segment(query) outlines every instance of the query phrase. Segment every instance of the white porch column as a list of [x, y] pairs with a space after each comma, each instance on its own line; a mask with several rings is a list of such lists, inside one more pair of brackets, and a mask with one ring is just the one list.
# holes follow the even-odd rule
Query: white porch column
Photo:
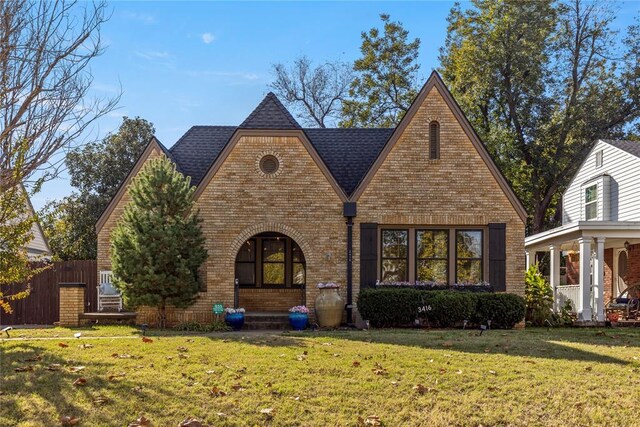
[[559, 308], [557, 292], [557, 288], [560, 284], [560, 257], [561, 251], [559, 246], [553, 245], [549, 245], [550, 257], [550, 284], [552, 288], [553, 292], [553, 310], [558, 312]]
[[592, 321], [591, 300], [591, 268], [590, 264], [591, 256], [591, 245], [592, 241], [591, 237], [582, 237], [578, 239], [580, 255], [579, 266], [580, 287], [577, 305], [578, 316], [578, 320], [583, 321]]
[[529, 251], [525, 251], [525, 272], [526, 270], [527, 272], [531, 265], [531, 260], [530, 253]]
[[593, 279], [594, 307], [596, 320], [601, 321], [605, 321], [604, 306], [604, 251], [605, 237], [596, 237], [596, 256], [594, 260], [593, 271]]

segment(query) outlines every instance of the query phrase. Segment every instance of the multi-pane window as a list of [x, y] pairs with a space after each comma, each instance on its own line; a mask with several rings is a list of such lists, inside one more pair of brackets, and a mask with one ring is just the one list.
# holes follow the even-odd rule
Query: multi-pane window
[[280, 286], [285, 285], [285, 240], [278, 238], [271, 238], [269, 239], [262, 239], [262, 246], [263, 251], [262, 260], [262, 269], [263, 285]]
[[483, 234], [481, 230], [456, 230], [456, 282], [471, 282], [476, 283], [483, 280]]
[[429, 126], [429, 139], [430, 143], [429, 148], [429, 159], [440, 159], [440, 127], [438, 121], [432, 121]]
[[382, 230], [382, 263], [381, 280], [385, 282], [408, 281], [408, 230]]
[[597, 184], [595, 184], [586, 188], [585, 189], [585, 219], [588, 220], [597, 219], [598, 215], [598, 197]]
[[448, 273], [449, 253], [448, 247], [449, 243], [449, 230], [416, 230], [416, 281], [427, 281], [444, 283], [448, 283]]
[[243, 244], [236, 257], [236, 277], [238, 280], [239, 285], [251, 286], [256, 284], [256, 277], [255, 273], [256, 269], [256, 242], [254, 239], [250, 239]]
[[304, 255], [300, 247], [296, 242], [284, 235], [277, 233], [262, 233], [246, 241], [237, 253], [235, 267], [235, 275], [239, 285], [243, 287], [300, 287], [306, 284], [306, 263]]

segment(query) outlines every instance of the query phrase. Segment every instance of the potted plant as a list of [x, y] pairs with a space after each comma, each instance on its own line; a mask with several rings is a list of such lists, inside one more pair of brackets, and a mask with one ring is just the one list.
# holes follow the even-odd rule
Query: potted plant
[[309, 310], [306, 306], [303, 305], [299, 306], [295, 306], [289, 309], [289, 321], [293, 329], [297, 331], [302, 331], [307, 327], [308, 323], [308, 316]]
[[338, 327], [342, 321], [342, 317], [345, 307], [344, 301], [338, 292], [339, 288], [338, 284], [331, 282], [326, 283], [319, 283], [317, 286], [319, 293], [315, 301], [316, 318], [319, 326], [324, 327]]
[[241, 329], [244, 323], [244, 318], [245, 308], [225, 308], [225, 323], [229, 326], [235, 331], [237, 331]]

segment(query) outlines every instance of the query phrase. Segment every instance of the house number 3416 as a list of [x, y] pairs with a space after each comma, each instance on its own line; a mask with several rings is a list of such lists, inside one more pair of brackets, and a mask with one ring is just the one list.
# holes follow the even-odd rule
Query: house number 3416
[[424, 306], [418, 307], [418, 313], [425, 313], [431, 311], [432, 311], [432, 307], [429, 305]]

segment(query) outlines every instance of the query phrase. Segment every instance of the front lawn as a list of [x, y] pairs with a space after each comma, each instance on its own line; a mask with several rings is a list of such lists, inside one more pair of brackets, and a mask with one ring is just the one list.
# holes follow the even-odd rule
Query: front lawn
[[[23, 426], [60, 425], [59, 416], [78, 417], [80, 426], [123, 426], [143, 415], [156, 426], [176, 426], [187, 417], [195, 417], [211, 425], [306, 425], [465, 426], [524, 425], [638, 425], [638, 392], [640, 388], [640, 330], [623, 329], [608, 330], [576, 329], [505, 331], [448, 331], [390, 330], [287, 334], [228, 333], [207, 335], [148, 332], [152, 342], [143, 342], [138, 330], [128, 327], [102, 327], [85, 329], [12, 330], [12, 337], [24, 336], [18, 340], [3, 340], [0, 344], [0, 425]], [[79, 377], [86, 379], [85, 385], [72, 385]], [[80, 330], [82, 338], [72, 338]]]

